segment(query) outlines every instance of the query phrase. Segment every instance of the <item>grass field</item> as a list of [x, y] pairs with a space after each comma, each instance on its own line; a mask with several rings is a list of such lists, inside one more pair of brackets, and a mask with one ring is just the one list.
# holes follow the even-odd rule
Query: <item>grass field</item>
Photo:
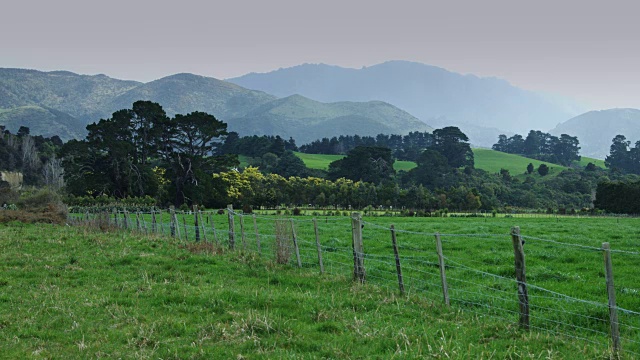
[[[256, 256], [256, 241], [250, 217], [244, 220], [247, 237], [240, 237], [240, 218], [236, 216], [236, 246], [246, 251], [207, 254], [212, 247], [193, 245], [193, 226], [186, 242], [120, 232], [98, 233], [81, 228], [13, 224], [0, 226], [0, 304], [0, 347], [5, 358], [73, 358], [101, 357], [152, 358], [479, 358], [609, 358], [607, 320], [606, 296], [601, 251], [595, 251], [606, 238], [615, 250], [637, 251], [640, 219], [384, 218], [364, 218], [364, 237], [368, 286], [351, 284], [350, 218], [346, 217], [319, 218], [319, 231], [327, 274], [319, 276], [311, 218], [301, 217], [294, 219], [303, 266], [278, 265], [274, 261], [274, 217], [257, 217], [263, 257]], [[508, 228], [518, 224], [526, 237], [527, 282], [540, 288], [529, 288], [533, 330], [531, 334], [517, 329], [517, 302], [513, 280], [513, 250]], [[616, 252], [613, 256], [619, 307], [639, 311], [638, 255]], [[432, 234], [441, 231], [452, 307], [444, 307]], [[639, 352], [636, 314], [621, 314], [624, 357], [633, 358]], [[407, 295], [399, 295], [388, 227], [393, 222], [398, 230], [398, 241]], [[218, 240], [227, 248], [226, 215], [213, 215], [209, 218], [216, 224]]]
[[601, 168], [606, 168], [604, 160], [597, 159], [585, 157], [581, 157], [581, 161], [577, 164], [582, 167], [585, 167], [589, 164], [587, 163], [592, 163], [597, 166]]

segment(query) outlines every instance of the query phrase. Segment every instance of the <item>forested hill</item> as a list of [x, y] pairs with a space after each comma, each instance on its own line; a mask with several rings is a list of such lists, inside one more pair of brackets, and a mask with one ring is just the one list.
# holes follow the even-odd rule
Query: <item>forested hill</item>
[[222, 80], [190, 74], [177, 74], [144, 84], [136, 82], [113, 79], [103, 75], [92, 76], [80, 75], [68, 72], [46, 72], [16, 69], [0, 69], [0, 124], [14, 131], [20, 126], [28, 126], [33, 134], [54, 135], [50, 132], [55, 130], [62, 139], [84, 138], [86, 125], [111, 116], [112, 112], [130, 107], [135, 101], [146, 100], [162, 103], [168, 115], [185, 114], [197, 111], [207, 112], [228, 123], [230, 129], [242, 135], [279, 135], [286, 138], [291, 137], [303, 142], [327, 136], [388, 133], [406, 134], [412, 131], [426, 131], [432, 128], [411, 115], [389, 104], [380, 101], [358, 102], [323, 103], [300, 96], [293, 96], [282, 99], [260, 91], [250, 90]]
[[320, 64], [306, 64], [262, 74], [252, 73], [229, 81], [251, 89], [260, 90], [279, 96], [298, 94], [323, 102], [381, 100], [394, 105], [431, 124], [436, 118], [446, 118], [447, 124], [437, 123], [441, 126], [464, 123], [510, 131], [546, 130], [569, 118], [583, 112], [582, 108], [569, 99], [551, 97], [518, 88], [503, 80], [495, 78], [482, 78], [472, 75], [463, 75], [425, 64], [403, 61], [392, 61], [360, 69], [350, 69]]

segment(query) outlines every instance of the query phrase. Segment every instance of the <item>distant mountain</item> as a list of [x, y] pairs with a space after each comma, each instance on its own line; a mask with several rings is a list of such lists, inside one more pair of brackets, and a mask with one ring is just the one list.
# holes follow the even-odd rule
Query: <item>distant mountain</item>
[[42, 135], [46, 137], [57, 135], [65, 141], [75, 138], [81, 138], [86, 135], [85, 124], [81, 121], [65, 113], [53, 109], [36, 106], [24, 106], [6, 110], [0, 110], [0, 124], [5, 125], [7, 130], [15, 134], [21, 126], [29, 127], [31, 135]]
[[0, 108], [8, 109], [25, 106], [39, 106], [60, 111], [85, 122], [95, 121], [105, 114], [105, 109], [110, 101], [115, 97], [141, 85], [139, 82], [118, 80], [103, 75], [87, 76], [64, 71], [44, 72], [33, 70], [0, 68]]
[[86, 124], [108, 117], [117, 110], [128, 108], [137, 100], [148, 100], [160, 103], [170, 116], [197, 111], [207, 112], [228, 123], [230, 129], [244, 135], [260, 134], [277, 135], [287, 138], [291, 135], [300, 144], [320, 138], [342, 135], [375, 135], [379, 133], [405, 134], [411, 131], [427, 131], [432, 129], [411, 115], [389, 104], [379, 101], [359, 103], [355, 102], [323, 103], [300, 96], [291, 96], [281, 99], [261, 91], [252, 90], [221, 80], [190, 74], [177, 74], [147, 83], [124, 81], [109, 78], [103, 75], [87, 76], [64, 72], [41, 72], [32, 70], [0, 69], [0, 122], [14, 133], [21, 126], [29, 126], [32, 134], [59, 135], [64, 139], [84, 137]]
[[285, 138], [292, 137], [300, 144], [307, 143], [320, 138], [342, 135], [349, 135], [374, 136], [381, 133], [390, 134], [406, 134], [412, 131], [433, 131], [431, 127], [404, 111], [384, 102], [374, 101], [364, 103], [350, 102], [323, 103], [309, 99], [299, 95], [295, 95], [272, 101], [261, 106], [242, 117], [229, 120], [229, 129], [244, 135], [254, 134], [263, 135], [280, 135]]
[[240, 86], [213, 78], [190, 74], [177, 74], [159, 79], [136, 87], [108, 102], [106, 109], [110, 113], [119, 109], [130, 108], [135, 101], [142, 100], [149, 100], [161, 104], [169, 116], [177, 114], [184, 114], [195, 111], [202, 111], [212, 114], [218, 118], [224, 120], [243, 116], [254, 109], [277, 98], [264, 92], [246, 89]]
[[636, 109], [608, 109], [610, 110], [591, 111], [570, 119], [551, 130], [550, 133], [557, 136], [564, 133], [579, 137], [582, 155], [599, 159], [603, 159], [608, 155], [613, 138], [617, 135], [622, 134], [631, 142], [632, 146], [640, 139], [640, 110]]
[[320, 64], [308, 64], [261, 74], [254, 73], [226, 80], [250, 89], [260, 90], [281, 97], [299, 94], [321, 102], [380, 100], [394, 105], [429, 123], [438, 118], [446, 118], [454, 122], [472, 124], [481, 127], [494, 128], [523, 133], [533, 129], [546, 130], [585, 110], [570, 100], [523, 90], [497, 78], [482, 78], [472, 75], [461, 75], [438, 67], [406, 61], [392, 61], [360, 69], [350, 69]]

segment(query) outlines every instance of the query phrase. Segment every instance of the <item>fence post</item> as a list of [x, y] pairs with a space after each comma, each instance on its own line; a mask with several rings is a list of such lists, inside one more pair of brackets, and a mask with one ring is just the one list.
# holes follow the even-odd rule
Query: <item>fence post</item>
[[163, 235], [164, 235], [164, 225], [162, 217], [162, 210], [159, 210], [158, 214], [159, 216], [160, 230], [160, 234]]
[[141, 232], [142, 229], [140, 221], [139, 211], [136, 211], [136, 221], [137, 231], [140, 232]]
[[113, 209], [114, 219], [114, 223], [115, 227], [119, 227], [118, 220], [118, 213], [116, 208]]
[[172, 237], [175, 238], [176, 236], [176, 227], [177, 229], [175, 218], [176, 220], [175, 209], [175, 208], [172, 204], [172, 206], [170, 206], [170, 232]]
[[143, 230], [144, 228], [144, 232], [147, 236], [148, 234], [148, 230], [146, 222], [144, 218], [144, 214], [140, 212], [139, 211], [142, 225]]
[[229, 248], [232, 250], [236, 249], [235, 248], [235, 241], [234, 224], [233, 207], [231, 204], [227, 206], [228, 219], [229, 227]]
[[156, 208], [152, 209], [152, 233], [157, 234], [157, 224], [156, 213], [155, 209]]
[[301, 268], [302, 264], [298, 245], [297, 238], [295, 230], [294, 221], [295, 220], [291, 219], [290, 220], [292, 235], [293, 242], [296, 256], [298, 267]]
[[450, 299], [448, 293], [448, 285], [446, 279], [446, 270], [443, 253], [441, 240], [440, 233], [436, 232], [435, 235], [436, 244], [436, 248], [438, 256], [439, 266], [441, 278], [444, 302], [445, 302], [446, 306], [450, 306]]
[[526, 280], [526, 270], [525, 257], [522, 244], [522, 240], [520, 234], [520, 228], [517, 226], [513, 226], [511, 230], [515, 259], [515, 268], [518, 287], [518, 293], [520, 316], [519, 325], [526, 330], [529, 330], [529, 307]]
[[246, 238], [244, 227], [244, 214], [240, 216], [240, 224], [241, 238], [244, 252], [245, 251], [247, 251], [247, 247]]
[[604, 260], [606, 280], [606, 284], [608, 296], [608, 303], [610, 319], [610, 329], [614, 352], [617, 353], [620, 351], [620, 341], [619, 326], [616, 303], [611, 256], [610, 245], [607, 241], [601, 245], [604, 253]]
[[323, 263], [321, 245], [320, 245], [318, 228], [317, 219], [313, 218], [314, 231], [315, 235], [316, 244], [320, 269], [320, 273], [323, 274], [324, 272], [324, 267]]
[[196, 243], [200, 241], [200, 232], [198, 218], [198, 207], [197, 205], [193, 205], [194, 219], [195, 239]]
[[365, 283], [366, 279], [366, 274], [364, 266], [364, 255], [362, 233], [362, 222], [360, 213], [353, 213], [352, 220], [352, 244], [354, 260], [354, 280], [357, 280], [361, 283]]
[[199, 223], [200, 223], [203, 238], [205, 242], [208, 242], [206, 234], [206, 229], [204, 221], [203, 222], [202, 211], [200, 210], [198, 210]]
[[123, 216], [124, 226], [125, 230], [128, 230], [129, 226], [128, 212], [125, 208], [125, 210], [123, 210]]
[[255, 233], [257, 248], [259, 254], [261, 255], [261, 245], [260, 241], [259, 232], [257, 225], [256, 215], [254, 213], [252, 216]]
[[391, 224], [390, 227], [391, 234], [392, 240], [392, 244], [394, 252], [396, 267], [397, 274], [398, 278], [399, 289], [401, 293], [402, 294], [406, 293], [405, 292], [402, 273], [400, 260], [398, 251], [396, 235], [395, 228], [393, 224]]

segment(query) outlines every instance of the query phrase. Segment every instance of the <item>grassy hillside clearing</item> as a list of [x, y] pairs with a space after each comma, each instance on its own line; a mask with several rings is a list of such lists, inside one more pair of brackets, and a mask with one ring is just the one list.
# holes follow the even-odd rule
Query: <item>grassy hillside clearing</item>
[[[431, 284], [417, 285], [409, 266], [405, 278], [409, 295], [401, 297], [392, 285], [379, 287], [375, 276], [388, 277], [374, 257], [366, 258], [371, 285], [355, 285], [351, 282], [347, 255], [344, 270], [336, 260], [348, 242], [350, 231], [349, 218], [333, 218], [320, 226], [329, 274], [321, 276], [310, 263], [315, 260], [307, 252], [308, 221], [296, 220], [305, 264], [302, 269], [274, 263], [269, 246], [268, 224], [273, 224], [273, 218], [259, 217], [259, 226], [263, 234], [263, 259], [253, 251], [220, 253], [210, 246], [121, 232], [98, 233], [80, 228], [14, 224], [0, 227], [1, 270], [0, 319], [0, 347], [5, 358], [85, 358], [89, 357], [126, 358], [236, 358], [241, 359], [294, 358], [505, 358], [609, 358], [605, 340], [593, 343], [553, 334], [521, 331], [500, 317], [514, 318], [508, 313], [496, 317], [471, 304], [456, 303], [450, 308], [442, 306], [437, 288], [430, 290]], [[398, 227], [406, 230], [477, 231], [504, 231], [505, 222], [483, 223], [476, 219], [393, 219], [403, 221]], [[588, 288], [593, 279], [577, 268], [583, 261], [575, 256], [571, 267], [549, 268], [532, 265], [533, 279], [547, 272], [547, 282], [576, 282]], [[508, 258], [510, 243], [508, 236], [503, 245], [489, 241], [477, 251], [485, 256], [466, 255], [468, 263], [478, 262], [488, 269], [502, 262], [487, 262], [486, 259]], [[389, 251], [388, 229], [383, 240], [368, 222], [365, 227], [366, 252]], [[562, 266], [572, 251], [549, 252], [552, 245], [528, 240], [527, 245], [552, 258], [547, 261]], [[451, 281], [456, 282], [454, 259], [465, 254], [457, 248], [474, 249], [451, 238], [445, 241], [445, 251], [451, 259]], [[405, 262], [422, 246], [399, 233], [400, 250]], [[561, 232], [583, 229], [580, 223], [566, 222], [554, 227]], [[613, 232], [637, 229], [637, 220], [624, 220]], [[551, 228], [533, 221], [537, 235]], [[224, 228], [225, 215], [213, 217], [219, 228]], [[497, 295], [504, 290], [494, 281], [492, 294]], [[617, 249], [628, 240], [624, 237], [614, 242]], [[385, 262], [389, 273], [393, 275], [394, 264]], [[256, 249], [253, 239], [248, 237], [249, 249]], [[384, 226], [392, 219], [376, 219]], [[602, 224], [595, 224], [588, 229], [603, 229]], [[591, 314], [598, 323], [601, 313]], [[429, 261], [423, 267], [432, 272]]]

